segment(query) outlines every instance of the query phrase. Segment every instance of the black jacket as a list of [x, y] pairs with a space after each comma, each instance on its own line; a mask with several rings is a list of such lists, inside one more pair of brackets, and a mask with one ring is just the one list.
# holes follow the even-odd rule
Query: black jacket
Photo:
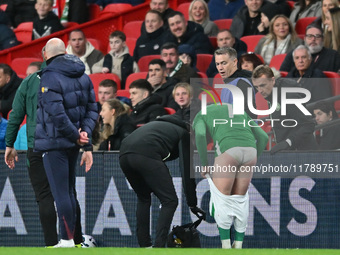
[[150, 158], [163, 161], [176, 159], [178, 156], [181, 171], [184, 190], [187, 200], [187, 204], [192, 207], [197, 205], [196, 188], [196, 184], [195, 179], [190, 178], [190, 136], [188, 127], [177, 115], [165, 115], [137, 129], [123, 141], [120, 150], [120, 156], [129, 153], [133, 153], [143, 155]]
[[151, 96], [143, 100], [133, 107], [130, 116], [135, 125], [148, 123], [149, 122], [154, 120], [158, 117], [166, 114], [165, 108], [160, 105], [160, 104], [162, 100], [158, 95], [151, 95]]
[[133, 123], [130, 118], [127, 114], [123, 114], [118, 117], [115, 121], [114, 133], [112, 135], [108, 137], [108, 139], [102, 142], [99, 147], [99, 150], [111, 150], [109, 151], [115, 150], [119, 150], [121, 146], [122, 141], [134, 131], [136, 127]]
[[64, 28], [61, 24], [59, 19], [51, 10], [46, 17], [42, 19], [41, 19], [37, 16], [34, 18], [33, 23], [32, 40], [38, 39], [42, 37], [47, 36], [56, 32], [63, 30]]
[[[311, 93], [311, 98], [309, 102], [307, 103], [312, 103], [332, 96], [332, 91], [330, 82], [326, 77], [321, 70], [315, 68], [311, 65], [306, 71], [302, 78], [298, 83], [301, 87], [306, 89], [310, 91]], [[297, 81], [300, 77], [299, 71], [295, 68], [294, 69], [290, 71], [286, 77], [287, 78], [293, 78]]]
[[145, 29], [143, 30], [142, 31], [141, 35], [137, 40], [133, 55], [134, 58], [136, 62], [142, 57], [148, 55], [159, 55], [160, 53], [160, 49], [164, 42], [164, 35], [165, 31], [163, 27], [162, 27], [157, 30], [151, 33], [147, 33]]
[[187, 29], [186, 31], [180, 39], [180, 44], [178, 41], [176, 37], [172, 34], [170, 30], [168, 30], [165, 34], [165, 38], [163, 39], [167, 42], [172, 42], [178, 45], [181, 44], [187, 44], [191, 45], [195, 48], [196, 52], [196, 54], [212, 54], [213, 52], [213, 48], [207, 35], [204, 34], [204, 31], [202, 26], [194, 22], [190, 21], [188, 21]]
[[320, 132], [320, 136], [319, 149], [322, 150], [333, 150], [340, 149], [340, 138], [339, 125], [335, 125], [333, 126], [321, 129]]
[[10, 17], [10, 22], [13, 27], [17, 27], [20, 23], [25, 22], [32, 22], [36, 14], [35, 6], [36, 0], [8, 0], [8, 5], [6, 9], [6, 14], [7, 12], [9, 19]]
[[167, 81], [154, 91], [154, 94], [157, 95], [162, 98], [161, 104], [159, 104], [163, 107], [168, 107], [178, 110], [179, 108], [178, 104], [174, 101], [174, 99], [172, 95], [172, 92], [174, 87], [178, 82], [178, 80], [173, 78], [168, 78]]
[[[323, 47], [321, 51], [318, 53], [312, 54], [313, 63], [313, 67], [318, 69], [322, 71], [327, 71], [338, 72], [340, 69], [340, 55], [337, 51]], [[292, 55], [293, 51], [289, 51], [291, 52], [288, 52], [282, 64], [281, 63], [280, 71], [284, 71], [288, 72], [292, 70], [293, 69], [295, 65], [294, 64], [293, 57]]]
[[13, 71], [10, 81], [1, 88], [0, 89], [0, 111], [3, 117], [7, 119], [8, 112], [12, 109], [12, 103], [14, 99], [17, 90], [23, 79], [19, 78], [15, 72]]
[[[287, 139], [290, 139], [292, 143], [291, 150], [297, 149], [298, 150], [313, 150], [317, 149], [317, 145], [313, 135], [315, 124], [311, 116], [307, 116], [299, 110], [296, 106], [297, 105], [289, 104], [288, 103], [286, 107], [287, 111], [285, 116], [281, 115], [282, 106], [280, 105], [281, 101], [281, 88], [286, 87], [297, 87], [296, 82], [288, 79], [280, 78], [276, 80], [275, 85], [278, 89], [278, 106], [274, 112], [270, 116], [271, 119], [276, 120], [273, 126], [274, 136], [277, 143], [278, 143]], [[296, 120], [297, 124], [295, 127], [283, 127], [280, 122], [287, 119], [292, 119]], [[288, 93], [288, 98], [300, 98], [300, 96], [296, 93]], [[273, 102], [272, 96], [271, 95], [265, 98], [268, 102], [270, 109]], [[285, 121], [284, 124], [290, 126], [296, 125], [293, 121]]]

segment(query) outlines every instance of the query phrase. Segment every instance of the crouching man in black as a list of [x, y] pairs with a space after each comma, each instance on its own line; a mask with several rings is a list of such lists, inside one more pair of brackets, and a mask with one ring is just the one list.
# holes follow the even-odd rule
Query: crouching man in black
[[205, 218], [205, 212], [197, 207], [196, 186], [195, 179], [190, 179], [190, 142], [189, 127], [177, 115], [163, 116], [141, 127], [136, 130], [123, 140], [120, 150], [120, 165], [130, 184], [136, 193], [138, 198], [136, 218], [137, 216], [137, 236], [140, 247], [148, 247], [152, 246], [150, 234], [150, 217], [151, 193], [154, 193], [161, 202], [161, 208], [156, 229], [156, 237], [154, 247], [165, 247], [166, 242], [172, 220], [176, 209], [178, 205], [178, 200], [170, 172], [164, 161], [179, 158], [183, 181], [184, 191], [186, 195], [188, 205], [192, 213], [199, 217]]

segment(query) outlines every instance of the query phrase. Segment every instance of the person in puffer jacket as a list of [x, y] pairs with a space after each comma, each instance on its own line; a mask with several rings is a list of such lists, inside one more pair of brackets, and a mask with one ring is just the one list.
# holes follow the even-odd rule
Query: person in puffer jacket
[[46, 173], [56, 205], [59, 219], [61, 241], [54, 247], [74, 247], [74, 239], [73, 241], [76, 217], [76, 207], [75, 196], [73, 191], [75, 184], [75, 173], [78, 154], [81, 146], [87, 146], [91, 145], [90, 138], [98, 116], [94, 90], [90, 79], [85, 73], [85, 67], [82, 61], [76, 56], [65, 54], [66, 49], [63, 41], [57, 38], [52, 38], [46, 43], [44, 56], [47, 61], [47, 67], [42, 70], [42, 74], [38, 96], [37, 123], [35, 135], [35, 143], [34, 147], [35, 151], [43, 152], [43, 161]]

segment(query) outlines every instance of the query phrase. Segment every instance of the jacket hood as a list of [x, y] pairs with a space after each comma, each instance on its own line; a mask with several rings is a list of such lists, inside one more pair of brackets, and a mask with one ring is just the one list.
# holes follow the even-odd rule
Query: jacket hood
[[75, 78], [80, 77], [84, 74], [85, 70], [85, 66], [81, 60], [77, 57], [73, 55], [66, 54], [55, 58], [46, 68], [42, 70], [43, 75], [46, 72], [51, 71], [59, 73], [64, 75], [68, 77]]
[[[92, 52], [95, 48], [94, 47], [88, 40], [86, 43], [86, 49], [85, 54], [80, 58], [83, 59], [85, 60]], [[72, 54], [74, 55], [71, 45], [68, 45], [66, 49], [67, 54]]]
[[129, 50], [127, 46], [126, 46], [123, 48], [123, 52], [119, 54], [114, 53], [111, 49], [110, 52], [110, 53], [113, 57], [118, 58], [122, 58], [126, 55], [129, 54]]
[[197, 57], [195, 49], [192, 45], [186, 44], [181, 44], [180, 46], [179, 44], [178, 51], [179, 55], [183, 54], [184, 53], [190, 56], [192, 60], [190, 67], [196, 67], [197, 59]]

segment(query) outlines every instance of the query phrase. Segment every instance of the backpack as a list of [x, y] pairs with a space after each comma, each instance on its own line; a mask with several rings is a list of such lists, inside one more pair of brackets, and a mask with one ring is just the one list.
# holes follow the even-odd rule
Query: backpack
[[167, 241], [167, 247], [170, 248], [200, 248], [201, 246], [199, 235], [199, 233], [197, 229], [198, 225], [202, 222], [202, 218], [199, 219], [193, 223], [189, 223], [181, 226], [173, 226], [172, 231], [169, 233]]

